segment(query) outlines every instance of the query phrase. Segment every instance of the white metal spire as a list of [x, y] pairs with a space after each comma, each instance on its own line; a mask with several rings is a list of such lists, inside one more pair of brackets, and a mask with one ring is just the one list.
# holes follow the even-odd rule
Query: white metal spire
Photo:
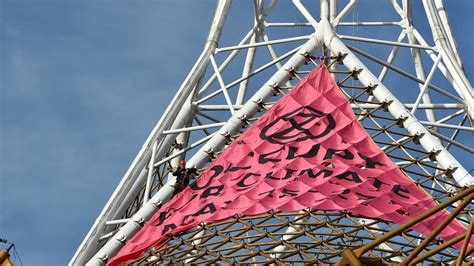
[[[412, 156], [404, 146], [407, 140], [415, 140], [429, 157], [422, 162], [436, 161], [437, 166], [430, 172], [421, 165], [419, 171], [433, 176], [444, 170], [443, 183], [433, 181], [431, 186], [446, 190], [474, 185], [474, 179], [457, 156], [472, 156], [473, 146], [465, 136], [474, 130], [468, 121], [474, 119], [474, 103], [472, 87], [464, 72], [461, 59], [442, 1], [424, 0], [423, 7], [432, 32], [420, 32], [413, 22], [414, 13], [410, 1], [386, 0], [399, 18], [393, 21], [347, 21], [349, 15], [362, 1], [321, 0], [319, 4], [293, 0], [293, 6], [306, 21], [300, 22], [286, 22], [273, 18], [270, 13], [278, 7], [277, 1], [254, 1], [252, 12], [254, 19], [248, 33], [235, 45], [219, 46], [221, 33], [225, 33], [224, 23], [231, 8], [231, 0], [218, 0], [215, 14], [204, 50], [119, 184], [71, 260], [70, 265], [103, 265], [120, 250], [173, 193], [176, 179], [168, 173], [180, 158], [187, 158], [187, 167], [205, 168], [253, 119], [258, 119], [259, 113], [272, 105], [273, 97], [287, 90], [315, 65], [314, 57], [325, 51], [338, 59], [341, 69], [333, 68], [335, 77], [344, 73], [355, 78], [360, 86], [371, 89], [364, 103], [351, 103], [353, 109], [363, 111], [385, 109], [392, 120], [406, 131], [406, 136], [397, 138], [388, 134], [386, 150], [398, 148], [406, 158]], [[398, 33], [387, 39], [387, 34], [359, 36], [341, 28], [345, 27], [398, 28]], [[271, 39], [278, 29], [297, 28], [298, 34]], [[400, 65], [394, 64], [402, 49], [409, 50], [410, 60]], [[383, 58], [377, 57], [365, 45], [370, 45], [375, 50], [379, 47], [390, 48]], [[411, 84], [411, 88], [405, 90], [392, 80], [394, 75], [405, 84]], [[410, 159], [399, 159], [396, 163], [401, 166], [412, 163]], [[289, 228], [287, 232], [291, 233], [299, 228]], [[320, 19], [315, 18], [319, 7]], [[243, 64], [235, 63], [240, 57]], [[274, 249], [284, 250], [281, 245]], [[292, 238], [284, 235], [283, 240]]]

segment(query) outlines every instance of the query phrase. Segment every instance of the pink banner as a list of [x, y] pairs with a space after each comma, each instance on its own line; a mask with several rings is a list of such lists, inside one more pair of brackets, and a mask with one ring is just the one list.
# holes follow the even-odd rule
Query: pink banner
[[[203, 222], [210, 223], [229, 218], [237, 214], [252, 215], [264, 213], [270, 210], [281, 211], [295, 211], [310, 208], [317, 210], [348, 211], [355, 214], [371, 218], [377, 218], [401, 224], [430, 208], [435, 206], [432, 197], [418, 187], [410, 178], [406, 177], [373, 141], [355, 117], [348, 102], [322, 63], [229, 146], [203, 173], [197, 182], [191, 185], [164, 205], [151, 219], [120, 251], [108, 264], [113, 265], [139, 257], [146, 250], [163, 242], [171, 235], [175, 235], [194, 227]], [[429, 234], [446, 216], [445, 212], [440, 212], [412, 228], [423, 234]], [[467, 230], [457, 222], [453, 222], [440, 233], [440, 238], [449, 239]]]

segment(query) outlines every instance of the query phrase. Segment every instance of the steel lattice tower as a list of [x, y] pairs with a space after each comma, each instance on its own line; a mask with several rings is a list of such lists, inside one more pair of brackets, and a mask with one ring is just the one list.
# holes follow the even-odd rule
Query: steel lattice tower
[[[253, 9], [248, 10], [254, 22], [246, 35], [233, 45], [222, 45], [221, 34], [226, 37], [227, 14], [232, 12], [231, 0], [218, 0], [215, 13], [203, 51], [83, 241], [71, 261], [70, 265], [102, 265], [117, 252], [172, 195], [175, 178], [169, 172], [184, 157], [188, 166], [203, 170], [233, 140], [318, 64], [325, 63], [350, 103], [355, 114], [371, 137], [402, 171], [435, 199], [447, 212], [453, 212], [459, 221], [471, 227], [465, 235], [472, 235], [472, 187], [474, 180], [469, 171], [474, 151], [472, 143], [474, 103], [472, 86], [466, 76], [442, 0], [424, 0], [416, 5], [422, 16], [413, 18], [414, 0], [387, 0], [382, 2], [392, 8], [394, 20], [383, 21], [384, 15], [366, 12], [354, 19], [360, 0], [341, 1], [333, 0], [284, 2], [253, 0]], [[407, 258], [428, 237], [402, 227], [396, 235], [386, 234], [399, 225], [379, 220], [370, 220], [345, 212], [330, 212], [309, 209], [295, 213], [270, 212], [255, 216], [239, 216], [217, 223], [205, 224], [173, 238], [161, 249], [144, 254], [137, 263], [231, 263], [248, 264], [289, 263], [335, 263], [345, 256], [342, 251], [367, 247], [360, 259], [396, 264]], [[460, 251], [435, 237], [429, 239], [413, 262], [452, 263], [460, 256]], [[281, 4], [296, 9], [301, 21], [294, 22], [294, 16], [273, 16]], [[467, 196], [466, 204], [456, 213], [459, 203], [450, 202]], [[386, 236], [383, 241], [370, 245], [379, 236]], [[467, 261], [473, 247], [461, 256]], [[418, 28], [414, 21], [428, 26]]]

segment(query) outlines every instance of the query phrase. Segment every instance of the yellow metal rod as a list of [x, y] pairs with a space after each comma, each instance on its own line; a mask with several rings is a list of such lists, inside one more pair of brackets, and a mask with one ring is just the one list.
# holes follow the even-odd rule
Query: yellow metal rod
[[466, 232], [453, 238], [448, 241], [447, 241], [433, 249], [414, 259], [409, 265], [415, 265], [421, 261], [422, 261], [439, 252], [442, 250], [455, 244], [465, 237], [465, 235], [468, 233]]
[[362, 266], [362, 263], [361, 263], [356, 255], [353, 251], [349, 249], [345, 249], [341, 254], [342, 255], [342, 259], [338, 261], [335, 265], [336, 266], [350, 265], [353, 266]]
[[[474, 224], [474, 220], [471, 220], [468, 231], [465, 237], [463, 245], [460, 253], [455, 265], [457, 266], [461, 266], [462, 262], [464, 259], [469, 242], [473, 232]], [[472, 249], [474, 246], [471, 246], [471, 251]], [[468, 254], [472, 253], [470, 252], [466, 254]]]
[[401, 265], [407, 265], [426, 247], [444, 228], [463, 210], [465, 206], [469, 204], [474, 197], [474, 194], [471, 194], [463, 200], [461, 204], [458, 205], [454, 211], [450, 213], [448, 217], [433, 230], [431, 234], [424, 239], [423, 242], [418, 245], [400, 264]]
[[364, 246], [360, 247], [353, 252], [359, 257], [366, 252], [370, 250], [391, 238], [396, 235], [400, 234], [405, 230], [411, 227], [417, 223], [425, 219], [435, 213], [441, 210], [457, 201], [466, 196], [474, 194], [474, 186], [465, 189], [460, 192], [453, 197], [439, 204], [435, 207], [428, 210], [409, 221], [402, 225], [377, 238], [373, 241]]

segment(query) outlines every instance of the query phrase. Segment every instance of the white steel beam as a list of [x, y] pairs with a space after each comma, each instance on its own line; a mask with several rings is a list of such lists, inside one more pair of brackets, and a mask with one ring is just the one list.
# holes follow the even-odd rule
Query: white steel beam
[[[441, 60], [441, 54], [440, 56], [439, 54], [437, 59], [434, 63], [425, 81], [425, 83], [422, 87], [413, 107], [411, 110], [411, 114], [415, 114], [422, 99], [426, 94], [427, 92], [428, 86], [430, 83], [433, 76], [438, 65]], [[431, 111], [431, 113], [427, 113], [427, 118], [428, 116], [429, 120], [434, 121], [435, 119], [434, 115]], [[424, 99], [424, 101], [429, 103], [432, 101]]]
[[404, 13], [402, 9], [399, 5], [397, 1], [398, 0], [390, 0], [391, 3], [395, 10], [400, 16], [403, 20], [404, 16]]
[[[453, 87], [459, 95], [462, 95], [457, 83], [456, 83], [451, 75], [444, 65], [442, 61], [438, 64], [438, 68], [440, 71], [448, 81]], [[423, 37], [416, 28], [412, 28], [412, 33], [413, 31], [414, 36], [419, 43], [423, 45], [428, 45], [424, 38]], [[434, 52], [435, 51], [428, 50], [424, 50], [429, 56], [432, 60], [433, 62], [436, 60], [437, 56]]]
[[385, 40], [368, 38], [351, 36], [343, 35], [339, 35], [337, 36], [341, 39], [357, 41], [371, 43], [386, 45], [403, 47], [412, 48], [422, 49], [431, 50], [436, 50], [436, 47], [427, 46], [414, 44], [400, 42], [390, 41]]
[[[335, 20], [330, 21], [334, 27], [338, 26], [340, 22], [345, 16], [352, 8], [357, 2], [359, 0], [350, 0], [350, 1], [343, 9], [334, 19]], [[333, 3], [331, 3], [330, 8], [333, 8], [334, 6], [336, 13], [337, 11], [337, 1]]]
[[301, 2], [300, 0], [292, 0], [293, 3], [300, 12], [306, 19], [314, 29], [317, 29], [318, 25], [318, 22], [314, 18], [304, 6]]
[[312, 37], [310, 36], [300, 36], [296, 37], [293, 37], [274, 40], [269, 41], [257, 42], [246, 44], [239, 45], [220, 48], [216, 49], [216, 53], [224, 52], [229, 51], [241, 49], [251, 48], [255, 47], [271, 45], [275, 44], [279, 44], [291, 42], [302, 41], [307, 40]]
[[117, 231], [118, 230], [114, 230], [104, 235], [99, 237], [99, 241], [102, 241], [108, 239], [114, 235]]
[[131, 219], [120, 219], [118, 220], [106, 221], [106, 225], [113, 225], [122, 224], [127, 222]]
[[457, 112], [450, 114], [442, 118], [437, 121], [434, 122], [443, 123], [452, 119], [466, 112], [464, 111], [466, 110], [458, 110]]
[[[424, 85], [419, 84], [420, 92], [420, 100], [417, 99], [419, 104], [422, 98], [424, 103], [431, 103], [431, 97], [429, 91], [426, 91], [431, 80], [432, 76], [428, 75], [428, 80], [426, 77], [423, 63], [421, 55], [420, 50], [416, 48], [411, 48], [412, 59], [414, 64], [417, 77], [422, 80], [426, 80]], [[414, 36], [413, 31], [414, 27], [413, 25], [412, 6], [410, 0], [403, 0], [404, 13], [403, 11], [404, 16], [405, 26], [408, 36], [408, 40], [410, 44], [418, 44]], [[435, 114], [432, 110], [426, 109], [425, 113], [429, 121], [433, 121], [436, 119]], [[431, 71], [433, 75], [441, 59], [440, 57], [439, 59], [435, 61]], [[416, 105], [412, 110], [413, 115], [416, 111]]]
[[465, 145], [454, 140], [454, 137], [458, 134], [459, 130], [457, 128], [454, 132], [452, 137], [450, 138], [436, 132], [436, 131], [429, 129], [428, 129], [432, 134], [445, 141], [448, 142], [447, 147], [453, 145], [470, 153], [474, 154], [474, 149]]
[[401, 23], [396, 21], [394, 22], [340, 22], [336, 25], [339, 26], [400, 26], [401, 24]]
[[[400, 48], [399, 46], [394, 46], [391, 50], [387, 59], [387, 64], [391, 65], [396, 56], [397, 55]], [[382, 83], [388, 73], [389, 68], [388, 67], [384, 65], [384, 66], [379, 75], [378, 78]], [[403, 29], [397, 39], [397, 42], [401, 42], [405, 37], [406, 35], [406, 31], [404, 30]], [[369, 95], [367, 101], [372, 101], [374, 97], [373, 95]]]
[[[255, 14], [254, 21], [254, 34], [250, 41], [250, 45], [258, 42], [263, 31], [263, 26], [262, 21], [264, 18], [262, 13], [263, 9], [264, 0], [254, 0], [254, 10]], [[255, 56], [257, 48], [255, 47], [250, 47], [247, 51], [247, 53], [241, 77], [245, 77], [249, 75], [252, 69]], [[246, 93], [249, 81], [249, 79], [245, 79], [239, 84], [239, 88], [236, 99], [235, 103], [239, 105], [243, 103], [245, 98]], [[263, 41], [268, 42], [268, 39]]]
[[217, 76], [218, 81], [225, 98], [226, 101], [230, 111], [232, 115], [235, 113], [235, 110], [234, 110], [232, 101], [228, 92], [226, 88], [226, 86], [220, 73], [218, 69], [218, 67], [213, 56], [211, 54], [210, 60], [213, 68]]
[[[272, 46], [273, 45], [268, 45], [267, 48], [273, 60], [276, 60], [278, 57], [275, 51]], [[269, 41], [269, 37], [267, 33], [263, 32], [262, 34], [262, 38], [266, 41]], [[274, 65], [278, 68], [276, 69], [280, 69], [282, 66], [280, 62], [278, 62]]]
[[439, 123], [426, 121], [420, 121], [421, 124], [430, 126], [448, 128], [462, 130], [474, 132], [474, 127], [470, 127], [454, 125], [450, 124], [443, 123]]
[[443, 62], [453, 78], [455, 83], [457, 83], [467, 107], [468, 114], [471, 120], [474, 120], [474, 93], [471, 85], [464, 72], [456, 60], [456, 57], [453, 53], [446, 39], [447, 39], [442, 29], [443, 29], [442, 22], [440, 21], [434, 0], [423, 0], [423, 5], [429, 21], [432, 31], [434, 40], [437, 47], [442, 55]]
[[[336, 25], [339, 27], [340, 26], [401, 26], [401, 22], [397, 21], [385, 21], [387, 22], [379, 21], [368, 21], [362, 22], [358, 21], [360, 22], [340, 22]], [[309, 23], [299, 22], [266, 22], [264, 23], [265, 27], [311, 27], [313, 26]]]
[[[252, 47], [247, 50], [247, 54], [242, 73], [241, 77], [247, 77], [250, 73], [252, 69], [255, 56], [256, 52], [256, 47]], [[239, 88], [235, 103], [240, 106], [244, 101], [249, 81], [249, 79], [245, 79], [239, 84]], [[260, 37], [260, 30], [255, 29], [257, 32], [255, 33], [253, 38], [250, 41], [251, 44], [258, 42], [258, 41]]]
[[446, 11], [444, 7], [444, 0], [435, 0], [435, 6], [438, 13], [439, 19], [440, 17], [442, 27], [449, 42], [450, 47], [452, 52], [453, 52], [460, 67], [462, 68], [462, 61], [460, 55], [458, 51], [456, 42], [451, 31]]
[[[419, 103], [417, 109], [461, 109], [465, 108], [464, 104], [448, 103], [443, 103], [427, 104]], [[379, 104], [362, 103], [360, 104], [351, 104], [352, 109], [353, 108], [358, 108], [371, 109], [380, 108]], [[412, 108], [416, 105], [412, 103], [408, 103], [406, 104], [402, 104], [408, 109]]]
[[[225, 123], [223, 122], [219, 123], [216, 123], [204, 125], [189, 127], [182, 128], [176, 129], [167, 130], [162, 133], [164, 134], [172, 134], [186, 132], [204, 129], [212, 128], [216, 127], [220, 127]], [[227, 108], [227, 109], [224, 110], [229, 110], [227, 105], [222, 106]]]
[[[396, 56], [400, 48], [399, 46], [394, 46], [390, 52], [386, 62], [391, 65]], [[388, 72], [388, 67], [386, 66], [384, 66], [379, 75], [378, 78], [382, 81], [384, 80]], [[405, 37], [406, 35], [406, 31], [404, 30], [403, 29], [397, 39], [397, 42], [401, 42]]]
[[[149, 196], [151, 191], [151, 187], [154, 170], [154, 168], [153, 164], [155, 160], [157, 147], [158, 144], [157, 141], [155, 141], [152, 148], [152, 152], [151, 157], [149, 161], [148, 168], [146, 184], [143, 198], [143, 202], [144, 204], [149, 200]], [[106, 225], [109, 225], [107, 222], [106, 223]]]

